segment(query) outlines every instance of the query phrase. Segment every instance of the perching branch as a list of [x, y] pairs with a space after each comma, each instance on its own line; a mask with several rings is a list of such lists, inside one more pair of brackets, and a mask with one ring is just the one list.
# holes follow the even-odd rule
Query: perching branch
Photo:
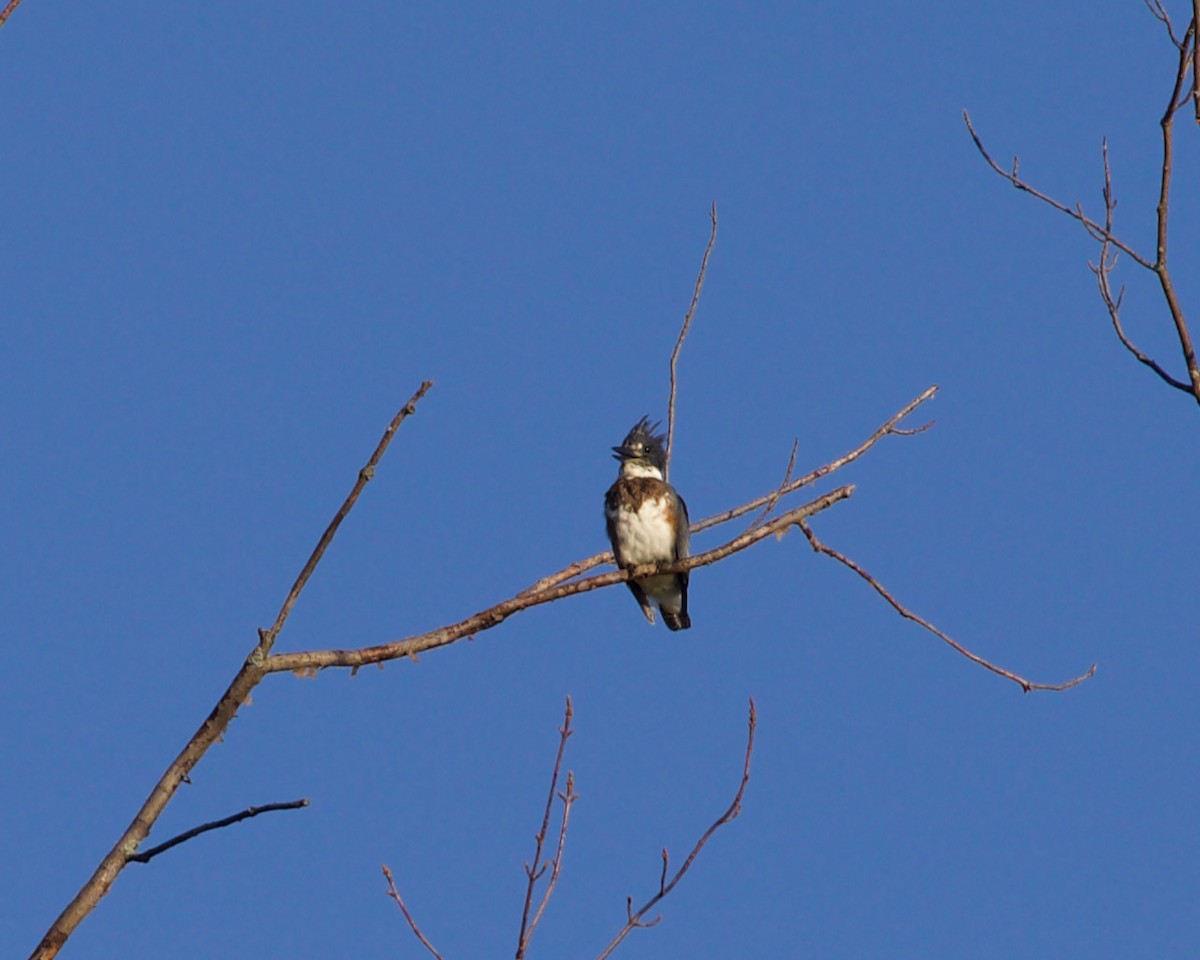
[[[1193, 17], [1182, 38], [1178, 37], [1167, 13], [1159, 0], [1144, 0], [1152, 15], [1163, 23], [1178, 56], [1174, 82], [1160, 122], [1162, 140], [1159, 196], [1156, 208], [1155, 255], [1151, 260], [1117, 237], [1113, 231], [1113, 214], [1116, 204], [1113, 194], [1106, 141], [1103, 146], [1105, 219], [1103, 225], [1086, 215], [1080, 205], [1069, 206], [1036, 189], [1019, 176], [1019, 160], [1015, 157], [1010, 171], [1002, 168], [986, 150], [967, 113], [963, 112], [964, 121], [978, 151], [994, 172], [1009, 182], [1012, 186], [1078, 221], [1101, 248], [1097, 263], [1088, 266], [1096, 276], [1100, 295], [1122, 345], [1139, 361], [1170, 386], [1189, 394], [1200, 404], [1200, 371], [1189, 328], [1168, 267], [1168, 218], [1174, 154], [1174, 116], [1191, 98], [1195, 101], [1196, 117], [1200, 123], [1200, 50], [1197, 42], [1197, 24], [1200, 20], [1200, 0], [1193, 0]], [[1114, 297], [1109, 278], [1117, 259], [1115, 251], [1123, 252], [1141, 267], [1155, 274], [1170, 316], [1188, 376], [1186, 380], [1172, 376], [1157, 362], [1138, 349], [1125, 334], [1120, 317], [1123, 290]]]
[[611, 571], [548, 588], [538, 593], [523, 593], [494, 605], [459, 622], [417, 635], [381, 645], [360, 648], [317, 650], [271, 655], [263, 664], [266, 673], [289, 671], [307, 674], [332, 667], [358, 669], [365, 665], [408, 658], [490, 629], [517, 613], [546, 603], [657, 573], [681, 572], [713, 564], [787, 529], [851, 496], [855, 488], [847, 484], [792, 510], [752, 531], [748, 531], [717, 547], [669, 564], [646, 564], [633, 568]]
[[809, 541], [814, 550], [838, 561], [850, 569], [869, 584], [879, 595], [903, 617], [919, 625], [942, 640], [965, 657], [990, 671], [1015, 682], [1027, 693], [1035, 690], [1048, 691], [1062, 691], [1075, 686], [1092, 677], [1096, 671], [1096, 664], [1092, 664], [1085, 673], [1060, 684], [1048, 684], [1032, 682], [986, 660], [967, 649], [923, 618], [901, 605], [884, 586], [856, 562], [818, 540], [806, 523], [802, 520], [798, 525]]
[[306, 797], [294, 801], [273, 803], [257, 806], [252, 806], [236, 814], [192, 828], [165, 842], [143, 852], [135, 853], [129, 857], [129, 862], [146, 863], [160, 854], [197, 836], [209, 831], [226, 827], [243, 820], [252, 818], [268, 812], [297, 809], [309, 806], [309, 801]]
[[691, 867], [708, 841], [718, 829], [737, 818], [741, 811], [741, 804], [749, 780], [756, 725], [756, 705], [751, 697], [749, 711], [748, 736], [741, 780], [732, 802], [728, 808], [706, 831], [699, 839], [682, 865], [668, 882], [667, 877], [669, 857], [665, 847], [662, 851], [662, 865], [658, 889], [636, 912], [632, 908], [632, 897], [627, 897], [626, 904], [627, 919], [625, 924], [604, 950], [598, 955], [597, 960], [606, 960], [635, 928], [653, 926], [661, 920], [661, 915], [647, 922], [644, 917], [672, 891]]
[[689, 308], [685, 316], [670, 359], [670, 380], [668, 406], [668, 424], [666, 446], [666, 464], [663, 478], [668, 480], [673, 447], [677, 385], [677, 362], [697, 308], [708, 265], [709, 258], [715, 243], [718, 223], [716, 203], [714, 201], [710, 208], [711, 232], [702, 259]]
[[[855, 448], [832, 461], [786, 484], [780, 493], [778, 488], [734, 508], [698, 521], [690, 525], [692, 534], [720, 525], [789, 495], [806, 486], [810, 486], [839, 469], [857, 460], [886, 435], [902, 436], [924, 431], [932, 422], [912, 430], [901, 429], [897, 426], [920, 405], [934, 397], [939, 387], [932, 385], [894, 414]], [[611, 550], [598, 553], [569, 565], [556, 573], [546, 576], [519, 593], [518, 597], [541, 593], [548, 588], [572, 579], [598, 566], [615, 562]]]

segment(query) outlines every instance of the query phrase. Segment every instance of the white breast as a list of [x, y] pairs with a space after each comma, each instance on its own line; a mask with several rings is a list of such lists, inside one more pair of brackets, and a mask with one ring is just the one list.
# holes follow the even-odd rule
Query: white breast
[[644, 501], [640, 511], [636, 513], [626, 508], [618, 508], [614, 520], [616, 537], [621, 547], [622, 558], [625, 563], [638, 565], [674, 559], [675, 543], [675, 532], [668, 520], [665, 498]]

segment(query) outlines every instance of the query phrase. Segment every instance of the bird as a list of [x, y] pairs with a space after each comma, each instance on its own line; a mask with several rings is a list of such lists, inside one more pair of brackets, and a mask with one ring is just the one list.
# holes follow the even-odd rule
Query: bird
[[[618, 477], [604, 496], [607, 531], [618, 567], [626, 569], [650, 563], [670, 563], [689, 556], [689, 521], [686, 502], [664, 478], [666, 459], [663, 436], [655, 434], [660, 424], [643, 417], [632, 428], [619, 446], [613, 446], [614, 456], [620, 463]], [[672, 631], [691, 628], [688, 610], [688, 571], [659, 574], [626, 581], [649, 623], [655, 624], [654, 606], [661, 611], [664, 623]]]

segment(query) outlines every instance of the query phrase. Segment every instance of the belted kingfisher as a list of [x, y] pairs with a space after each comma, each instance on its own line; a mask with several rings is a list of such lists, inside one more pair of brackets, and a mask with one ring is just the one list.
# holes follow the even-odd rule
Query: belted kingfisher
[[[666, 457], [662, 436], [654, 433], [660, 424], [651, 425], [644, 416], [630, 431], [620, 446], [613, 447], [615, 459], [620, 461], [618, 480], [608, 489], [605, 499], [607, 531], [618, 566], [624, 569], [649, 563], [672, 562], [689, 556], [689, 520], [686, 504], [673, 487], [664, 480]], [[687, 607], [688, 575], [687, 571], [649, 576], [627, 582], [649, 623], [655, 623], [653, 605], [661, 610], [665, 624], [672, 631], [691, 628]]]

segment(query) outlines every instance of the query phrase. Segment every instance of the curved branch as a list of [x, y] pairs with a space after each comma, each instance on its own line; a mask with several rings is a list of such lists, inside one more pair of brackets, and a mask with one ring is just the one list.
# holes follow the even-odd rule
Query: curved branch
[[651, 897], [635, 912], [632, 908], [632, 897], [626, 899], [627, 920], [625, 925], [602, 952], [598, 955], [597, 960], [606, 960], [635, 928], [654, 926], [661, 917], [648, 921], [644, 919], [647, 913], [672, 891], [691, 867], [708, 841], [718, 829], [740, 816], [742, 802], [749, 779], [756, 726], [756, 702], [751, 697], [749, 711], [748, 736], [741, 779], [736, 793], [729, 807], [706, 831], [697, 842], [683, 864], [667, 882], [668, 854], [665, 847], [662, 851], [662, 866], [658, 892]]
[[901, 616], [919, 625], [942, 640], [966, 658], [992, 672], [1016, 683], [1027, 693], [1033, 691], [1062, 691], [1075, 686], [1092, 677], [1096, 671], [1095, 663], [1084, 673], [1061, 684], [1048, 684], [1033, 682], [988, 661], [967, 649], [919, 615], [914, 613], [899, 603], [884, 586], [856, 562], [818, 540], [806, 523], [802, 521], [799, 525], [813, 549], [840, 562], [864, 580]]

